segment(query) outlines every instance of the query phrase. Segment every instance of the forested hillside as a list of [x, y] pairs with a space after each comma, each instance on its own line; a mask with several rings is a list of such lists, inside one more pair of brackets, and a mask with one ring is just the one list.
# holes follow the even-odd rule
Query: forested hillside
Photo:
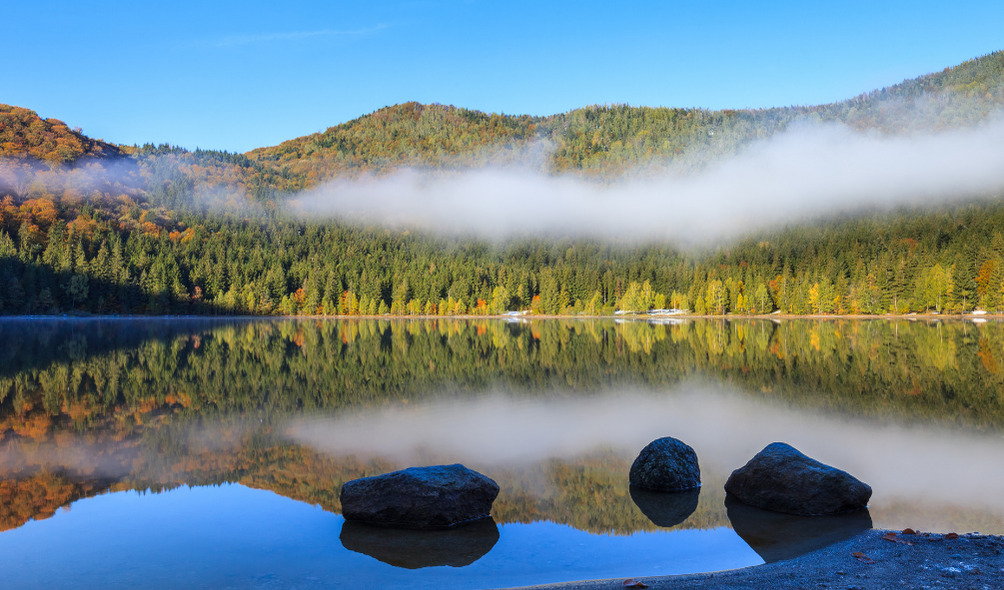
[[404, 104], [387, 108], [319, 133], [243, 154], [186, 150], [169, 146], [117, 147], [89, 138], [59, 122], [18, 107], [0, 107], [0, 314], [28, 313], [417, 314], [488, 314], [520, 309], [542, 314], [599, 314], [673, 307], [711, 314], [784, 312], [796, 314], [996, 311], [1004, 307], [1004, 206], [998, 198], [930, 210], [906, 209], [871, 217], [847, 217], [766, 233], [707, 252], [688, 252], [666, 243], [629, 244], [545, 236], [503, 243], [455, 238], [334, 221], [306, 221], [286, 212], [287, 196], [327, 179], [389, 172], [402, 166], [450, 169], [519, 162], [545, 144], [545, 171], [611, 179], [629, 170], [669, 167], [684, 172], [738, 151], [752, 139], [768, 137], [801, 120], [835, 121], [885, 134], [962, 128], [980, 123], [1004, 106], [1004, 53], [997, 52], [942, 71], [832, 105], [725, 111], [618, 106], [590, 107], [548, 117], [509, 116], [436, 105]]
[[274, 147], [255, 150], [247, 155], [254, 160], [302, 179], [304, 186], [339, 175], [363, 171], [377, 173], [401, 166], [478, 166], [490, 161], [503, 162], [535, 139], [545, 139], [554, 146], [546, 166], [553, 172], [580, 171], [595, 175], [614, 175], [646, 165], [673, 165], [683, 172], [736, 152], [751, 140], [770, 137], [797, 121], [839, 121], [857, 129], [873, 129], [886, 133], [956, 128], [981, 122], [1004, 106], [1004, 52], [998, 52], [937, 72], [833, 104], [765, 109], [710, 110], [695, 108], [658, 108], [621, 105], [591, 106], [548, 117], [535, 117], [489, 114], [448, 106], [411, 103], [389, 107], [319, 133], [288, 141]]
[[120, 155], [119, 149], [113, 145], [86, 137], [78, 130], [70, 130], [64, 122], [52, 118], [43, 119], [31, 110], [0, 104], [0, 157], [20, 159], [26, 161], [34, 160], [53, 165], [70, 163], [84, 156], [98, 157]]
[[503, 163], [520, 157], [520, 148], [535, 139], [539, 118], [524, 116], [506, 116], [441, 105], [423, 105], [412, 102], [386, 108], [319, 133], [294, 139], [273, 147], [254, 150], [247, 155], [253, 160], [303, 179], [300, 189], [333, 177], [362, 173], [380, 173], [400, 166], [478, 166], [494, 162]]
[[556, 146], [551, 164], [555, 171], [580, 170], [595, 174], [618, 174], [641, 165], [671, 166], [680, 171], [692, 170], [723, 156], [733, 155], [751, 140], [763, 139], [783, 131], [797, 121], [840, 122], [857, 129], [872, 129], [884, 133], [901, 133], [911, 131], [933, 131], [968, 126], [982, 122], [1004, 107], [1004, 52], [997, 52], [943, 71], [913, 79], [833, 104], [762, 109], [721, 110], [633, 107], [622, 105], [589, 107], [548, 118], [541, 126]]

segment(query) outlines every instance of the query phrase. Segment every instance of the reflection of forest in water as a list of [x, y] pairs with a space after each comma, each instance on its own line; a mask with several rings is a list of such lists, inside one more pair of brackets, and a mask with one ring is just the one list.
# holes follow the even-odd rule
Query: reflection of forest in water
[[[1004, 326], [994, 323], [878, 321], [694, 321], [676, 325], [602, 321], [363, 321], [14, 320], [0, 322], [0, 337], [6, 343], [0, 355], [0, 526], [5, 530], [48, 515], [71, 501], [108, 490], [151, 489], [230, 482], [263, 488], [337, 512], [339, 487], [344, 480], [409, 466], [394, 456], [331, 453], [288, 439], [287, 421], [302, 416], [334, 416], [497, 395], [526, 400], [563, 400], [569, 408], [615, 389], [666, 390], [694, 380], [721, 381], [750, 400], [809, 409], [826, 415], [864, 417], [876, 424], [902, 424], [979, 433], [998, 433], [1004, 425], [1004, 378], [1001, 374]], [[658, 528], [632, 500], [626, 479], [632, 453], [600, 443], [573, 456], [537, 457], [526, 463], [479, 466], [504, 488], [492, 512], [499, 523], [548, 520], [595, 532], [628, 532]], [[721, 484], [728, 472], [706, 471], [697, 510], [680, 526], [691, 528], [728, 526]], [[954, 525], [971, 530], [1004, 529], [1004, 524], [962, 509], [946, 518]], [[922, 508], [901, 506], [907, 517]]]

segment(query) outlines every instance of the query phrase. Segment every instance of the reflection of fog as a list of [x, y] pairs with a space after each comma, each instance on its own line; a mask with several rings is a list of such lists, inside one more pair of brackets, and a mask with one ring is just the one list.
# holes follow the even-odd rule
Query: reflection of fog
[[721, 480], [772, 441], [785, 441], [816, 459], [847, 471], [875, 489], [870, 508], [878, 526], [938, 529], [979, 523], [980, 532], [1004, 532], [1004, 473], [996, 467], [1004, 463], [1004, 441], [998, 436], [937, 428], [930, 428], [854, 420], [760, 403], [721, 389], [691, 383], [665, 393], [622, 392], [546, 400], [518, 398], [502, 394], [465, 400], [459, 399], [296, 421], [286, 429], [289, 437], [336, 456], [387, 457], [401, 463], [460, 462], [509, 469], [555, 458], [569, 460], [600, 448], [633, 458], [651, 439], [671, 435], [695, 447], [704, 471]]
[[61, 474], [76, 480], [114, 480], [141, 475], [150, 483], [169, 484], [178, 482], [176, 475], [184, 472], [179, 469], [179, 457], [185, 457], [187, 461], [197, 459], [202, 471], [213, 472], [216, 461], [226, 461], [227, 454], [240, 449], [246, 435], [258, 422], [248, 422], [237, 419], [222, 423], [194, 426], [184, 426], [169, 431], [170, 436], [141, 442], [135, 437], [114, 438], [64, 434], [53, 441], [24, 443], [16, 439], [0, 442], [0, 476], [14, 476], [39, 472]]

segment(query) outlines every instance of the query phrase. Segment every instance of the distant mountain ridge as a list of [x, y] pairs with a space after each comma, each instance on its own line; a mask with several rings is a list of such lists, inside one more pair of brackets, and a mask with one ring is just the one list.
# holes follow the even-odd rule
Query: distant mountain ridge
[[696, 108], [636, 107], [625, 105], [591, 106], [545, 117], [492, 114], [450, 106], [409, 103], [390, 106], [321, 132], [248, 152], [250, 159], [304, 178], [308, 184], [345, 173], [364, 171], [377, 173], [400, 166], [479, 166], [507, 148], [516, 152], [537, 140], [547, 140], [553, 148], [548, 165], [552, 172], [580, 171], [589, 174], [619, 174], [638, 166], [673, 163], [686, 169], [737, 151], [749, 141], [772, 136], [797, 121], [841, 122], [857, 129], [873, 129], [886, 133], [949, 129], [976, 124], [1004, 108], [1004, 52], [999, 51], [952, 67], [832, 104], [714, 111]]
[[[385, 172], [402, 167], [468, 167], [520, 161], [535, 142], [545, 141], [549, 148], [544, 166], [550, 173], [579, 172], [591, 175], [618, 175], [638, 167], [671, 165], [685, 171], [720, 157], [732, 155], [749, 142], [779, 133], [797, 121], [841, 122], [859, 130], [872, 129], [885, 133], [951, 129], [976, 124], [1004, 109], [1004, 51], [998, 51], [949, 68], [831, 104], [760, 109], [709, 109], [607, 105], [588, 106], [551, 116], [505, 115], [437, 104], [406, 103], [390, 106], [319, 132], [247, 152], [243, 158], [226, 157], [227, 162], [259, 176], [281, 177], [283, 190], [306, 188], [333, 177]], [[56, 165], [71, 163], [82, 157], [105, 157], [137, 152], [136, 148], [117, 146], [90, 138], [55, 119], [44, 119], [26, 108], [0, 105], [0, 156], [38, 160]], [[163, 153], [163, 147], [148, 146], [145, 151]], [[170, 148], [175, 153], [188, 151]]]
[[526, 142], [534, 139], [540, 118], [525, 116], [507, 116], [436, 104], [430, 105], [410, 102], [387, 107], [318, 133], [293, 139], [272, 147], [255, 149], [246, 155], [262, 164], [288, 168], [297, 175], [304, 175], [313, 180], [337, 174], [364, 171], [379, 172], [391, 167], [424, 165], [431, 166], [462, 162], [471, 165], [487, 162], [497, 147], [505, 144]]

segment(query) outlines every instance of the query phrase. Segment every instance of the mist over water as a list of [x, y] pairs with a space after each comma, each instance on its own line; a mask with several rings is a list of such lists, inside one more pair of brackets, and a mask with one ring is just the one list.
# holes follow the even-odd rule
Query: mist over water
[[[0, 440], [0, 474], [12, 474], [40, 469], [46, 472], [63, 474], [90, 479], [121, 479], [131, 477], [138, 468], [142, 469], [146, 478], [163, 482], [175, 481], [174, 470], [176, 466], [162, 456], [148, 454], [140, 445], [125, 443], [112, 437], [96, 439], [85, 435], [66, 435], [60, 440], [24, 444], [16, 439]], [[237, 451], [243, 443], [243, 436], [251, 430], [255, 422], [229, 421], [225, 423], [207, 423], [179, 429], [172, 433], [172, 445], [177, 449], [183, 449], [187, 457], [203, 457]]]
[[[952, 510], [978, 510], [999, 523], [1004, 521], [1004, 473], [994, 467], [1004, 461], [1004, 441], [997, 435], [851, 419], [753, 401], [731, 390], [691, 382], [668, 392], [614, 391], [601, 395], [548, 400], [523, 399], [502, 393], [471, 400], [452, 399], [415, 406], [397, 406], [332, 417], [303, 419], [291, 422], [285, 433], [293, 440], [332, 455], [390, 459], [401, 465], [460, 462], [485, 468], [510, 469], [552, 459], [570, 460], [597, 451], [611, 451], [632, 459], [649, 442], [662, 436], [676, 436], [696, 449], [704, 481], [721, 481], [771, 442], [785, 441], [812, 457], [851, 473], [874, 488], [870, 511], [878, 527], [937, 527]], [[904, 505], [918, 509], [906, 511], [925, 521], [898, 522]], [[935, 507], [928, 516], [918, 507]]]
[[647, 173], [604, 184], [577, 177], [548, 175], [536, 167], [489, 167], [450, 174], [403, 170], [385, 177], [334, 181], [295, 196], [289, 206], [293, 212], [310, 217], [336, 216], [346, 220], [419, 228], [450, 234], [475, 235], [495, 239], [539, 233], [644, 239], [660, 239], [699, 244], [735, 237], [744, 233], [830, 214], [889, 208], [906, 205], [930, 205], [994, 195], [1004, 190], [1004, 119], [996, 117], [985, 125], [960, 130], [893, 135], [857, 131], [840, 124], [800, 124], [773, 138], [752, 143], [735, 156], [709, 165], [697, 174]]

